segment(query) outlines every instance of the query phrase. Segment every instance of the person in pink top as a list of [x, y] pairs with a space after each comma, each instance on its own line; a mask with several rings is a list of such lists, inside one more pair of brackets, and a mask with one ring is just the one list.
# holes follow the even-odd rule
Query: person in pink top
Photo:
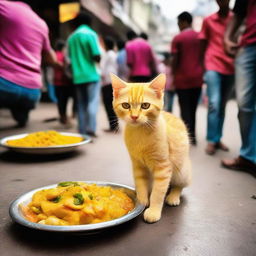
[[229, 8], [229, 0], [216, 0], [219, 7], [218, 12], [209, 16], [204, 19], [201, 31], [199, 35], [202, 45], [204, 60], [204, 64], [205, 72], [204, 79], [207, 85], [208, 105], [207, 130], [207, 139], [208, 143], [205, 150], [207, 154], [212, 155], [219, 149], [226, 151], [229, 149], [221, 142], [223, 126], [225, 114], [225, 107], [234, 86], [234, 59], [226, 54], [224, 47], [224, 35], [226, 27], [232, 16], [233, 15]]
[[174, 78], [174, 84], [178, 98], [181, 112], [181, 116], [183, 120], [187, 126], [190, 134], [191, 142], [194, 145], [196, 145], [196, 134], [195, 130], [196, 122], [196, 111], [200, 95], [201, 95], [201, 89], [203, 82], [202, 75], [203, 77], [203, 69], [200, 60], [200, 42], [198, 38], [198, 33], [192, 29], [192, 23], [193, 19], [191, 14], [187, 12], [182, 12], [178, 17], [178, 25], [181, 32], [175, 36], [172, 42], [171, 48], [171, 52], [173, 55], [172, 67]]
[[130, 69], [130, 73], [129, 80], [132, 82], [148, 82], [152, 79], [155, 74], [156, 76], [156, 66], [155, 57], [152, 48], [148, 42], [143, 38], [137, 36], [134, 31], [130, 31], [127, 33], [127, 37], [129, 41], [127, 42], [125, 47], [127, 56], [127, 65], [128, 65]]
[[46, 24], [27, 4], [20, 2], [4, 1], [0, 1], [0, 24], [5, 24], [0, 27], [0, 107], [5, 108], [9, 108], [14, 118], [18, 122], [18, 126], [25, 126], [28, 119], [29, 111], [34, 108], [39, 99], [41, 94], [40, 89], [42, 85], [41, 70], [41, 59], [43, 55], [47, 62], [54, 65], [58, 65], [55, 54], [50, 45], [48, 34], [48, 28]]

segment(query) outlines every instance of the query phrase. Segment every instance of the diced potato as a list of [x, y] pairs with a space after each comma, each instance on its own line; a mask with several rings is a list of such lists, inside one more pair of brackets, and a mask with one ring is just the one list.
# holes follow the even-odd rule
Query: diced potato
[[38, 216], [37, 214], [38, 220], [42, 221], [40, 220], [44, 220], [48, 217], [44, 214], [38, 214]]
[[83, 204], [79, 205], [75, 205], [74, 202], [74, 198], [67, 198], [64, 203], [64, 206], [69, 208], [73, 210], [79, 210], [83, 209], [84, 205]]
[[54, 216], [52, 216], [48, 217], [45, 221], [45, 224], [48, 225], [67, 225], [67, 222], [64, 221]]
[[92, 205], [86, 205], [83, 209], [82, 211], [86, 214], [89, 215], [95, 215], [95, 213], [94, 209]]
[[41, 213], [41, 209], [38, 207], [32, 206], [31, 209], [34, 213], [39, 214]]
[[53, 200], [54, 199], [60, 195], [61, 191], [56, 188], [52, 189], [49, 189], [47, 193], [46, 194], [46, 199], [51, 200]]
[[63, 218], [63, 220], [64, 220], [70, 225], [74, 225], [85, 224], [87, 223], [83, 223], [80, 221], [81, 217], [81, 212], [75, 211], [70, 211], [70, 214]]

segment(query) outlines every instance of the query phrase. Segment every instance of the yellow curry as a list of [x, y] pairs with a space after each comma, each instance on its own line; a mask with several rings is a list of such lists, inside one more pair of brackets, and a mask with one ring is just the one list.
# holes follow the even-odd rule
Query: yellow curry
[[127, 194], [120, 189], [114, 189], [108, 186], [99, 186], [95, 184], [88, 184], [80, 182], [62, 182], [55, 188], [47, 189], [39, 191], [34, 194], [30, 203], [26, 206], [21, 205], [21, 209], [25, 218], [32, 222], [49, 225], [69, 225], [92, 224], [112, 220], [120, 217], [126, 214], [134, 208], [134, 202]]
[[20, 139], [10, 140], [7, 141], [7, 145], [11, 146], [24, 147], [44, 147], [60, 145], [64, 145], [77, 143], [81, 142], [84, 138], [74, 136], [70, 136], [64, 135], [56, 131], [50, 130], [48, 131], [42, 131], [29, 134], [26, 136]]

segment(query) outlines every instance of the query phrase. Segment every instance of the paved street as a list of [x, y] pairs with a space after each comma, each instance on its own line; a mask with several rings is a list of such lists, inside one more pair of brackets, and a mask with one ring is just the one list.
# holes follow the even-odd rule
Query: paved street
[[[214, 156], [209, 156], [204, 153], [206, 124], [206, 107], [200, 106], [197, 117], [198, 146], [191, 148], [191, 155], [193, 166], [193, 184], [184, 191], [181, 205], [177, 207], [164, 207], [162, 219], [158, 223], [152, 224], [147, 224], [143, 222], [142, 216], [126, 224], [98, 235], [90, 237], [50, 235], [29, 230], [13, 223], [8, 214], [8, 209], [10, 202], [20, 195], [35, 188], [70, 180], [92, 180], [109, 181], [133, 186], [133, 181], [130, 161], [121, 134], [105, 134], [101, 129], [108, 128], [104, 111], [100, 110], [99, 119], [98, 138], [78, 151], [65, 156], [47, 157], [25, 156], [8, 152], [4, 149], [0, 148], [0, 174], [1, 178], [0, 195], [0, 256], [68, 255], [113, 256], [129, 255], [134, 256], [176, 256], [189, 255], [196, 256], [200, 255], [207, 256], [252, 256], [256, 254], [256, 200], [251, 197], [256, 194], [256, 179], [249, 174], [227, 170], [220, 167], [220, 159], [224, 157], [232, 157], [237, 156], [240, 143], [236, 103], [232, 101], [228, 104], [223, 141], [232, 149], [227, 153], [219, 152]], [[47, 122], [42, 121], [57, 116], [56, 108], [53, 104], [42, 103], [31, 114], [29, 126], [25, 129], [15, 129], [11, 127], [15, 124], [10, 117], [7, 111], [0, 110], [0, 137], [19, 133], [50, 129], [61, 129], [57, 121]], [[178, 115], [178, 108], [176, 104], [174, 112]], [[73, 128], [66, 131], [77, 131]]]

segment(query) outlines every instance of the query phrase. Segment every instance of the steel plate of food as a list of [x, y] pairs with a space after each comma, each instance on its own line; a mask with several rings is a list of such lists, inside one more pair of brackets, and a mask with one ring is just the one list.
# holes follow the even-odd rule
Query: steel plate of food
[[123, 223], [132, 219], [139, 215], [143, 211], [144, 207], [137, 202], [135, 190], [133, 188], [123, 185], [107, 182], [94, 182], [88, 181], [82, 182], [82, 181], [63, 182], [34, 190], [27, 193], [20, 197], [11, 204], [10, 209], [10, 215], [14, 221], [28, 227], [47, 231], [62, 232], [84, 232], [100, 230]]
[[0, 145], [11, 150], [23, 153], [36, 154], [50, 154], [70, 152], [79, 147], [90, 142], [91, 140], [89, 136], [74, 133], [60, 132], [51, 130], [47, 131], [41, 131], [28, 134], [24, 134], [9, 136], [4, 138], [0, 140]]

